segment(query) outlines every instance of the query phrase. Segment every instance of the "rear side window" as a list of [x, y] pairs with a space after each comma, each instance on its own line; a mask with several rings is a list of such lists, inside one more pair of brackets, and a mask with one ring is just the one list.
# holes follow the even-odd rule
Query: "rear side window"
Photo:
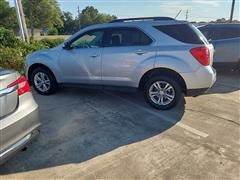
[[141, 46], [148, 45], [152, 43], [152, 40], [144, 33], [138, 29], [136, 28], [115, 28], [107, 31], [106, 40], [105, 45], [108, 47], [128, 46]]
[[208, 42], [204, 36], [196, 27], [191, 24], [179, 24], [177, 25], [170, 25], [154, 26], [155, 28], [173, 38], [177, 40], [185, 43], [198, 44], [204, 44], [204, 42], [208, 44]]

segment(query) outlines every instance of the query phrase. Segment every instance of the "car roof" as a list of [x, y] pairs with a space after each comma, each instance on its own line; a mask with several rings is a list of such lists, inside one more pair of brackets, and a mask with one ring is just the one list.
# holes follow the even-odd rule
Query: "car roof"
[[177, 20], [156, 20], [154, 21], [135, 21], [119, 22], [108, 23], [98, 24], [92, 25], [86, 28], [92, 29], [101, 28], [115, 27], [128, 26], [138, 26], [149, 25], [153, 26], [160, 25], [170, 25], [181, 24], [185, 24], [189, 22]]

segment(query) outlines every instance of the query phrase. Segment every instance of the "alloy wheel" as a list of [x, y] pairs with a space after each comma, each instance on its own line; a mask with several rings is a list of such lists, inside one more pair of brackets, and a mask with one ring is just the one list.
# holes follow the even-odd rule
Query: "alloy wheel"
[[34, 84], [37, 89], [42, 92], [45, 92], [49, 90], [51, 86], [50, 80], [48, 76], [47, 74], [46, 76], [46, 74], [42, 72], [39, 72], [35, 74], [34, 79]]
[[175, 91], [172, 85], [165, 81], [156, 81], [150, 86], [149, 91], [149, 96], [152, 102], [153, 102], [158, 105], [164, 106], [169, 104], [174, 100], [175, 96]]

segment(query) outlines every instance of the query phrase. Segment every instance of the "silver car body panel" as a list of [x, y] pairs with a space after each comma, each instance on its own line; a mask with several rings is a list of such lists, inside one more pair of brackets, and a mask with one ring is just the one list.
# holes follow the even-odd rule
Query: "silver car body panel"
[[1, 118], [11, 113], [16, 109], [18, 105], [18, 102], [17, 87], [15, 87], [17, 86], [8, 88], [7, 86], [13, 82], [16, 81], [19, 76], [19, 74], [14, 71], [10, 71], [2, 70], [0, 68], [0, 118]]
[[[188, 89], [193, 89], [197, 87], [206, 88], [211, 87], [214, 82], [209, 83], [209, 79], [198, 81], [199, 84], [193, 83], [199, 80], [196, 75], [201, 68], [204, 68], [203, 77], [214, 76], [216, 75], [210, 73], [211, 65], [209, 67], [204, 67], [193, 57], [189, 51], [190, 49], [195, 47], [204, 46], [203, 44], [189, 44], [181, 42], [159, 31], [152, 26], [159, 25], [183, 24], [188, 22], [180, 21], [153, 21], [125, 22], [101, 24], [90, 26], [78, 32], [64, 42], [69, 42], [85, 32], [96, 29], [119, 27], [130, 27], [139, 28], [153, 40], [153, 43], [147, 46], [115, 47], [107, 47], [99, 48], [66, 50], [62, 48], [64, 43], [52, 49], [44, 50], [35, 52], [27, 57], [26, 66], [26, 71], [27, 75], [30, 66], [37, 63], [47, 66], [52, 71], [56, 78], [58, 83], [78, 83], [95, 84], [132, 87], [136, 88], [139, 87], [140, 80], [146, 72], [155, 68], [167, 68], [175, 71], [182, 76], [186, 83]], [[211, 64], [214, 51], [213, 46], [205, 43], [205, 46], [209, 46], [211, 53]], [[143, 51], [144, 53], [140, 55], [137, 54], [138, 51]], [[91, 56], [97, 54], [97, 58], [91, 58]], [[196, 76], [192, 76], [193, 73]]]
[[[232, 63], [237, 64], [235, 63], [240, 63], [240, 36], [239, 38], [240, 30], [240, 24], [229, 23], [226, 23], [222, 24], [210, 24], [198, 27], [201, 31], [210, 41], [214, 46], [215, 50], [214, 57], [214, 63]], [[227, 37], [231, 31], [234, 33], [230, 34], [231, 37]], [[233, 35], [233, 34], [238, 32], [238, 36], [237, 34]]]
[[[60, 56], [59, 54], [58, 62], [59, 70], [61, 70], [61, 74], [65, 75], [60, 77], [63, 82], [80, 83], [86, 83], [101, 84], [101, 56], [103, 48], [88, 48], [86, 49], [73, 49], [70, 51], [61, 51]], [[70, 62], [66, 64], [66, 60]]]
[[211, 41], [213, 44], [215, 48], [214, 61], [216, 63], [240, 63], [240, 37], [238, 38], [225, 39], [219, 40], [213, 40]]
[[[39, 128], [40, 124], [38, 113], [38, 106], [33, 98], [31, 92], [27, 92], [19, 96], [18, 96], [17, 92], [18, 86], [16, 86], [9, 88], [7, 86], [17, 80], [19, 76], [19, 74], [15, 72], [11, 71], [5, 71], [5, 74], [1, 73], [5, 70], [0, 70], [0, 79], [3, 83], [0, 83], [2, 86], [0, 90], [0, 111], [1, 115], [0, 120], [0, 164], [4, 163], [7, 160], [11, 157], [34, 137], [32, 133]], [[25, 138], [29, 136], [29, 138]]]

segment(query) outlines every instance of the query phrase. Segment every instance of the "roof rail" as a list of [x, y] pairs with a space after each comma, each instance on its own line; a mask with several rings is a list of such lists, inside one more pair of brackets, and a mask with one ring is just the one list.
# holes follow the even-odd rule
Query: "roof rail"
[[140, 17], [138, 18], [132, 18], [118, 19], [111, 21], [111, 23], [121, 22], [125, 22], [138, 21], [151, 21], [149, 20], [153, 21], [166, 20], [175, 20], [174, 18], [168, 17]]

